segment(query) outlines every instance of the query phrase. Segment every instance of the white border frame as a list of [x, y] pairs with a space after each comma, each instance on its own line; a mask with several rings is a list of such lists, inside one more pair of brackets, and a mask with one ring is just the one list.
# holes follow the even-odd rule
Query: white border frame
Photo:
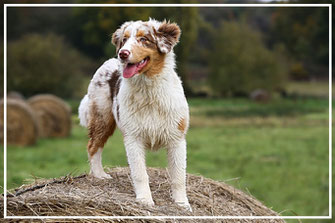
[[[4, 195], [4, 218], [7, 219], [332, 219], [332, 141], [332, 4], [4, 4], [4, 118]], [[329, 10], [329, 215], [327, 216], [7, 216], [7, 130], [6, 132], [7, 126], [7, 8], [10, 7], [327, 7]]]

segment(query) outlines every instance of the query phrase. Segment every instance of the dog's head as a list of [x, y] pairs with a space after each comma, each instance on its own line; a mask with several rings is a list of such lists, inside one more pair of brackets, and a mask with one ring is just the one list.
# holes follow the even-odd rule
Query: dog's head
[[145, 22], [141, 21], [129, 22], [124, 23], [120, 28], [115, 31], [112, 38], [112, 42], [116, 47], [118, 57], [124, 66], [123, 77], [126, 78], [131, 78], [136, 74], [140, 74], [144, 73], [149, 76], [152, 76], [160, 73], [164, 65], [165, 55], [171, 52], [174, 46], [178, 43], [181, 31], [177, 24], [164, 21], [160, 22], [151, 19]]

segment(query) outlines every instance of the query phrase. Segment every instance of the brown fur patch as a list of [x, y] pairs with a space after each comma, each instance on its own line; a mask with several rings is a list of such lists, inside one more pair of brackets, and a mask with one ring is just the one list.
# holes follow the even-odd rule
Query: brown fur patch
[[178, 130], [179, 130], [184, 133], [186, 129], [186, 122], [185, 118], [183, 118], [179, 121], [178, 126]]
[[155, 43], [155, 40], [153, 36], [149, 33], [143, 36], [145, 37], [151, 42]]
[[119, 110], [119, 104], [117, 104], [116, 110], [117, 116], [117, 120], [120, 120], [120, 118], [119, 115], [120, 117]]
[[[97, 152], [99, 148], [103, 148], [103, 147], [107, 140], [114, 132], [116, 127], [116, 123], [112, 111], [108, 114], [101, 114], [98, 109], [94, 102], [90, 110], [91, 114], [90, 113], [91, 119], [88, 125], [89, 133], [90, 140], [89, 140], [87, 148], [89, 156], [91, 157]], [[110, 88], [111, 100], [113, 101], [114, 97], [116, 97], [119, 91], [120, 83], [120, 75], [118, 71], [116, 71], [112, 74], [112, 78], [108, 81]]]
[[141, 37], [145, 35], [145, 31], [142, 30], [138, 30], [136, 34], [136, 37]]
[[145, 37], [149, 40], [145, 42], [144, 45], [149, 48], [156, 50], [157, 50], [157, 45], [155, 40], [151, 34], [147, 34], [143, 37]]
[[129, 31], [125, 31], [124, 33], [124, 37], [127, 38], [131, 37], [130, 36], [130, 35]]
[[162, 53], [158, 52], [157, 48], [150, 48], [142, 46], [135, 45], [133, 48], [133, 56], [135, 59], [135, 61], [140, 61], [145, 58], [149, 56], [150, 59], [147, 64], [139, 73], [143, 73], [148, 76], [151, 77], [161, 72], [164, 66], [164, 64], [165, 54], [160, 54]]
[[97, 106], [93, 104], [90, 111], [91, 111], [91, 119], [88, 125], [89, 135], [90, 139], [87, 146], [87, 150], [90, 157], [91, 157], [97, 152], [99, 148], [103, 148], [104, 145], [109, 137], [113, 134], [116, 127], [116, 124], [112, 113], [108, 114], [103, 114], [99, 113]]
[[181, 31], [178, 25], [175, 23], [163, 22], [157, 31], [155, 31], [155, 34], [158, 38], [163, 39], [164, 43], [164, 45], [168, 48], [169, 52], [175, 44], [178, 43], [181, 32]]
[[148, 40], [144, 42], [141, 43], [145, 46], [149, 48], [156, 49], [157, 49], [156, 41], [155, 40], [151, 34], [149, 33], [146, 34], [144, 30], [138, 30], [137, 34], [136, 35], [137, 38], [144, 37]]
[[181, 31], [179, 27], [176, 23], [164, 23], [159, 27], [158, 32], [169, 40], [171, 41], [178, 42], [179, 40], [180, 35]]
[[114, 97], [116, 97], [119, 91], [120, 85], [120, 81], [121, 81], [120, 77], [120, 73], [117, 71], [115, 71], [112, 75], [111, 79], [108, 81], [110, 88], [110, 93], [112, 102], [114, 99]]
[[96, 86], [97, 86], [101, 87], [102, 85], [102, 84], [99, 80], [97, 83], [96, 81]]

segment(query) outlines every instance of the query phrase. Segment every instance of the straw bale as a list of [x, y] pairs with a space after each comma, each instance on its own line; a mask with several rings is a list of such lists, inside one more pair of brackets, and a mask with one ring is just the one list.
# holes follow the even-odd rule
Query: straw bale
[[8, 91], [7, 98], [16, 99], [25, 100], [24, 96], [19, 92], [15, 91], [10, 91], [9, 93]]
[[[251, 196], [222, 182], [219, 182], [199, 176], [187, 174], [187, 194], [194, 212], [190, 212], [173, 203], [170, 194], [171, 194], [168, 173], [165, 169], [148, 168], [148, 173], [150, 177], [150, 185], [155, 205], [152, 207], [145, 206], [135, 202], [135, 195], [131, 184], [129, 168], [114, 168], [109, 170], [112, 179], [100, 180], [84, 174], [76, 177], [68, 176], [62, 178], [49, 180], [43, 180], [30, 185], [24, 185], [17, 189], [11, 192], [8, 196], [7, 209], [8, 207], [7, 215], [25, 216], [29, 215], [48, 216], [277, 216], [278, 214], [272, 210], [266, 207], [260, 202]], [[124, 219], [102, 219], [98, 220], [88, 219], [77, 219], [70, 222], [244, 222], [267, 223], [271, 222], [286, 223], [281, 219], [256, 219], [205, 220], [193, 219], [189, 220], [183, 219], [179, 220], [163, 219], [138, 219], [134, 220]], [[59, 219], [50, 219], [45, 222], [63, 222]], [[3, 197], [0, 206], [3, 210]], [[68, 223], [68, 219], [62, 221]]]
[[53, 95], [45, 94], [41, 94], [32, 97], [28, 99], [28, 103], [36, 113], [39, 121], [39, 126], [41, 130], [39, 135], [42, 137], [66, 137], [70, 135], [71, 127], [71, 110], [68, 104], [61, 99]]
[[[37, 119], [32, 110], [26, 102], [20, 99], [12, 99], [8, 98], [7, 101], [7, 144], [23, 145], [22, 146], [34, 144], [38, 137], [38, 123]], [[4, 121], [1, 117], [0, 122], [0, 139], [2, 143], [4, 139], [4, 133], [3, 131]], [[2, 99], [0, 102], [0, 117], [4, 116], [4, 102]]]

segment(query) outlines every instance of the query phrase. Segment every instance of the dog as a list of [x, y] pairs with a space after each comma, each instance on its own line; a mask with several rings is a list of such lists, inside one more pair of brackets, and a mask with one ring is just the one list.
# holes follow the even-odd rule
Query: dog
[[185, 138], [189, 124], [189, 108], [180, 79], [175, 70], [176, 64], [173, 48], [179, 41], [181, 30], [177, 24], [165, 21], [161, 22], [151, 19], [147, 21], [134, 21], [126, 22], [112, 34], [112, 43], [116, 46], [117, 58], [107, 60], [96, 72], [88, 87], [88, 93], [83, 98], [79, 107], [80, 124], [88, 128], [89, 134], [89, 140], [87, 148], [90, 165], [90, 174], [98, 178], [111, 178], [102, 168], [101, 157], [104, 145], [117, 126], [122, 132], [133, 184], [137, 201], [150, 206], [154, 205], [149, 185], [149, 179], [146, 171], [145, 156], [145, 149], [154, 150], [161, 148], [166, 148], [168, 156], [168, 170], [171, 182], [172, 197], [175, 203], [192, 211], [186, 193], [186, 142]]

